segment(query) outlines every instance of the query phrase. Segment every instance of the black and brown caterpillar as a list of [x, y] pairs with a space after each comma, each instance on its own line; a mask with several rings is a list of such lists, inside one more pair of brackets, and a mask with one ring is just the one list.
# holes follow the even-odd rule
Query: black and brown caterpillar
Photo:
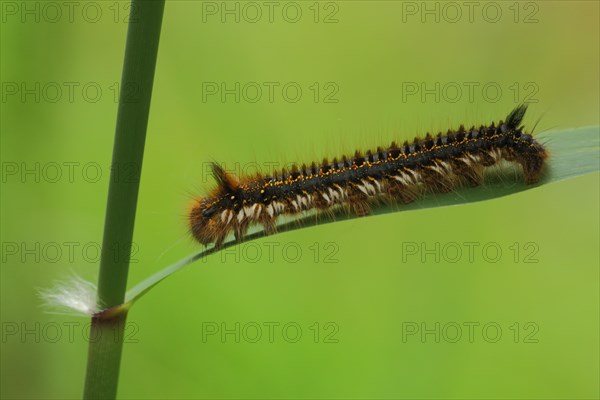
[[262, 224], [267, 234], [275, 233], [277, 216], [284, 215], [297, 216], [308, 210], [330, 213], [337, 207], [342, 207], [359, 216], [368, 215], [372, 201], [408, 203], [415, 201], [423, 192], [447, 192], [461, 184], [480, 185], [483, 181], [485, 168], [504, 160], [522, 165], [524, 181], [528, 184], [538, 182], [548, 152], [521, 124], [528, 106], [520, 105], [511, 112], [503, 122], [467, 129], [462, 125], [458, 130], [448, 130], [446, 134], [430, 135], [399, 146], [394, 142], [387, 148], [380, 147], [364, 154], [358, 151], [353, 156], [296, 167], [267, 176], [247, 177], [239, 180], [227, 173], [218, 164], [213, 164], [213, 173], [218, 185], [209, 196], [195, 199], [189, 214], [189, 222], [192, 235], [202, 244], [214, 243], [219, 248], [228, 234], [233, 232], [238, 241], [244, 236], [251, 224]]

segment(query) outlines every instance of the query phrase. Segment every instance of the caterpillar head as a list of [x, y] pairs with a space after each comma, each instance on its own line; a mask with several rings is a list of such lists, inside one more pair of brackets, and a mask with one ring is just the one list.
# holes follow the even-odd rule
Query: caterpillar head
[[190, 231], [196, 240], [205, 245], [212, 243], [217, 241], [220, 235], [220, 231], [222, 231], [222, 227], [217, 218], [214, 217], [217, 215], [217, 208], [213, 201], [209, 198], [199, 198], [194, 201], [189, 214]]
[[221, 166], [212, 163], [212, 173], [218, 185], [214, 190], [211, 195], [195, 199], [189, 213], [189, 222], [190, 230], [195, 239], [205, 245], [215, 242], [218, 247], [222, 243], [227, 233], [227, 226], [231, 220], [227, 212], [227, 218], [223, 218], [223, 212], [227, 211], [227, 199], [230, 194], [236, 191], [238, 183], [233, 177], [225, 172]]

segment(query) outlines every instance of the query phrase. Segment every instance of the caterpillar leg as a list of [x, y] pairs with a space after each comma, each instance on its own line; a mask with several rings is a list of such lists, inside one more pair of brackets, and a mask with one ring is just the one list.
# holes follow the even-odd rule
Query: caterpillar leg
[[523, 168], [524, 178], [526, 184], [532, 184], [538, 182], [541, 176], [541, 173], [543, 169], [545, 157], [540, 155], [534, 154], [530, 154], [532, 155], [527, 155], [518, 159], [519, 164], [521, 164]]

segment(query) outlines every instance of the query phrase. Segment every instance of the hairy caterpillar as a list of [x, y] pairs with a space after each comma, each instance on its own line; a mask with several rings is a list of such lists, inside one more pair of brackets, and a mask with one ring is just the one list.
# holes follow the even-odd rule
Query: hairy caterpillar
[[192, 235], [202, 244], [214, 243], [219, 248], [228, 234], [233, 232], [238, 240], [244, 236], [251, 224], [262, 224], [267, 234], [275, 233], [277, 217], [284, 214], [295, 216], [312, 209], [330, 214], [335, 207], [343, 207], [359, 216], [368, 215], [370, 202], [381, 200], [404, 203], [414, 202], [424, 191], [447, 192], [461, 184], [480, 185], [483, 181], [484, 169], [504, 160], [521, 164], [526, 184], [538, 182], [548, 152], [530, 133], [526, 133], [521, 125], [528, 105], [523, 104], [517, 107], [502, 121], [495, 125], [459, 129], [415, 139], [400, 146], [394, 142], [388, 147], [362, 153], [358, 151], [353, 156], [296, 167], [268, 176], [245, 177], [239, 180], [227, 173], [218, 164], [213, 164], [213, 173], [218, 185], [209, 196], [195, 199], [189, 214], [189, 222]]

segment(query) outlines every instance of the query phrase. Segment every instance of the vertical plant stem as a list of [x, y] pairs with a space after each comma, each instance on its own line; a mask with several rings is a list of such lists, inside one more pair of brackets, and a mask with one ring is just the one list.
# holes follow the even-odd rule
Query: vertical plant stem
[[[98, 284], [97, 302], [100, 309], [118, 306], [124, 302], [133, 234], [138, 193], [151, 97], [164, 5], [164, 0], [132, 0], [121, 83], [106, 214]], [[127, 309], [123, 309], [119, 313], [93, 316], [84, 393], [84, 399], [114, 399], [116, 396]]]

